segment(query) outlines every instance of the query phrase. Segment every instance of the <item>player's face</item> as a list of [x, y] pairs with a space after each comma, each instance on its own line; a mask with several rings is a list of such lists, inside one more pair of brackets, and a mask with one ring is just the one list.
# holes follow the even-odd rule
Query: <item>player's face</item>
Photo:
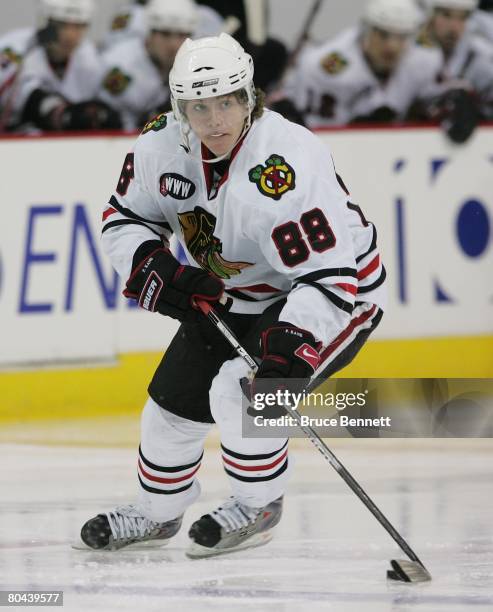
[[408, 45], [410, 40], [410, 36], [406, 34], [399, 34], [386, 31], [376, 28], [370, 28], [367, 33], [363, 41], [363, 48], [374, 70], [379, 73], [391, 73], [395, 69]]
[[148, 49], [152, 57], [160, 66], [165, 71], [169, 71], [173, 64], [176, 53], [186, 38], [190, 36], [190, 33], [159, 31], [153, 30], [149, 35], [147, 42]]
[[245, 104], [238, 101], [234, 94], [221, 96], [195, 101], [186, 102], [185, 113], [193, 131], [205, 146], [217, 156], [221, 156], [231, 151], [241, 135], [248, 112]]
[[88, 28], [87, 24], [56, 22], [57, 34], [57, 38], [51, 45], [53, 54], [57, 56], [57, 59], [64, 60], [69, 59], [72, 54], [81, 42], [85, 35]]
[[432, 33], [438, 43], [446, 53], [452, 52], [465, 31], [466, 23], [470, 15], [469, 11], [441, 8], [436, 8], [431, 21], [431, 27]]

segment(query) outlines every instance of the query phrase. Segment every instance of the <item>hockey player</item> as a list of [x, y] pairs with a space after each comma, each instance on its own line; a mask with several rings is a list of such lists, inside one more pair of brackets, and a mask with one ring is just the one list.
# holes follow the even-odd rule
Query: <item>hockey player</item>
[[441, 108], [456, 107], [454, 111], [460, 119], [455, 121], [457, 134], [454, 140], [461, 142], [467, 139], [479, 119], [493, 119], [493, 43], [466, 27], [478, 4], [477, 0], [425, 0], [429, 11], [426, 25], [417, 40], [423, 46], [434, 47], [441, 52], [441, 67], [439, 76], [440, 88], [443, 94], [432, 108], [434, 112], [440, 112]]
[[[287, 59], [287, 50], [280, 41], [272, 38], [267, 34], [269, 18], [267, 6], [269, 0], [218, 0], [198, 0], [197, 11], [198, 20], [193, 38], [218, 35], [223, 31], [232, 35], [252, 56], [256, 64], [256, 85], [264, 89], [272, 87], [272, 83], [277, 83], [285, 68]], [[104, 44], [106, 48], [131, 37], [145, 38], [147, 31], [144, 5], [148, 4], [148, 0], [137, 0], [134, 4], [121, 10], [113, 19], [110, 32], [105, 36]], [[181, 4], [181, 0], [171, 0], [175, 4]]]
[[3, 122], [11, 127], [28, 124], [46, 130], [79, 129], [107, 127], [116, 127], [120, 124], [105, 105], [94, 100], [101, 77], [101, 63], [94, 45], [84, 37], [93, 15], [93, 0], [40, 0], [43, 28], [36, 32], [32, 30], [32, 36], [24, 36], [22, 48], [17, 54], [17, 68], [15, 76], [11, 78], [11, 87], [4, 101]]
[[436, 77], [440, 60], [437, 52], [421, 49], [412, 44], [420, 22], [421, 14], [412, 0], [370, 0], [366, 8], [362, 24], [345, 31], [335, 38], [319, 47], [308, 49], [300, 55], [298, 66], [287, 81], [284, 94], [303, 115], [305, 123], [310, 127], [319, 126], [341, 125], [359, 121], [372, 121], [385, 122], [405, 119], [408, 110], [415, 99], [426, 94]]
[[22, 60], [28, 49], [32, 48], [36, 41], [36, 34], [32, 28], [21, 28], [10, 32], [0, 37], [0, 132], [4, 130], [11, 119], [13, 102], [14, 88]]
[[[290, 466], [285, 438], [242, 438], [242, 391], [239, 381], [249, 374], [243, 360], [231, 353], [231, 347], [196, 307], [197, 298], [213, 304], [247, 348], [259, 357], [260, 365], [252, 385], [268, 378], [306, 380], [315, 375], [325, 378], [351, 361], [381, 319], [385, 298], [385, 272], [377, 249], [375, 228], [350, 199], [326, 146], [311, 132], [264, 108], [260, 92], [253, 89], [253, 60], [230, 35], [184, 41], [170, 74], [173, 114], [164, 114], [149, 123], [126, 158], [116, 189], [103, 213], [103, 246], [126, 285], [124, 293], [148, 311], [177, 318], [182, 323], [149, 385], [149, 398], [144, 408], [138, 464], [139, 502], [97, 515], [82, 527], [81, 538], [90, 548], [114, 550], [133, 543], [154, 540], [165, 542], [179, 530], [184, 512], [200, 494], [197, 475], [203, 452], [204, 440], [214, 420], [219, 428], [224, 466], [233, 494], [230, 499], [190, 526], [190, 557], [209, 556], [267, 543], [272, 528], [279, 522]], [[167, 249], [172, 232], [178, 237], [189, 263], [182, 266]], [[231, 304], [228, 311], [220, 305], [225, 296]]]
[[144, 10], [149, 32], [145, 38], [131, 37], [113, 46], [103, 55], [104, 73], [99, 94], [99, 98], [116, 110], [121, 115], [125, 129], [141, 127], [157, 113], [171, 108], [169, 95], [168, 76], [177, 51], [185, 39], [195, 31], [197, 20], [197, 10], [193, 0], [152, 0]]
[[[103, 46], [107, 49], [112, 46], [130, 38], [139, 38], [144, 39], [148, 31], [148, 24], [145, 12], [145, 7], [148, 3], [148, 0], [135, 0], [134, 4], [123, 8], [112, 18], [110, 31], [104, 36]], [[193, 33], [195, 37], [209, 36], [219, 34], [223, 27], [223, 20], [217, 12], [208, 6], [197, 6], [197, 21], [196, 28]], [[178, 11], [178, 5], [182, 4], [182, 0], [172, 0], [172, 12]]]

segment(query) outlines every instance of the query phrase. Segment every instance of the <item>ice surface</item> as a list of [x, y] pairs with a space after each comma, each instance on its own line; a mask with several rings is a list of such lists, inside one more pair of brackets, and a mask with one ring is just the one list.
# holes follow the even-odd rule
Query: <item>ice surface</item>
[[168, 547], [149, 550], [124, 550], [113, 553], [72, 550], [71, 545], [84, 521], [102, 510], [134, 500], [136, 451], [128, 448], [90, 448], [0, 443], [1, 518], [0, 523], [0, 588], [64, 590], [64, 609], [96, 612], [113, 610], [248, 611], [334, 610], [338, 612], [423, 612], [476, 610], [480, 612], [493, 611], [493, 538], [491, 500], [493, 496], [493, 447], [490, 441], [415, 441], [351, 440], [334, 443], [335, 452], [423, 560], [433, 576], [432, 583], [416, 585], [388, 583], [384, 577], [391, 558], [406, 558], [375, 519], [312, 447], [297, 439], [290, 454], [296, 458], [295, 473], [285, 500], [285, 513], [272, 542], [267, 546], [227, 556], [195, 561], [185, 558], [187, 526], [229, 494], [217, 449], [210, 443], [200, 475], [203, 493], [199, 501], [185, 515], [184, 528]]

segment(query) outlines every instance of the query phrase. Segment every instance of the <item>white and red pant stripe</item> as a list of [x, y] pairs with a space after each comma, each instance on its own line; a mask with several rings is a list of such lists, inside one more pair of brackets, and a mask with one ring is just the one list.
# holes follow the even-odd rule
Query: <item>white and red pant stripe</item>
[[138, 477], [141, 487], [147, 491], [155, 494], [174, 495], [185, 491], [193, 485], [194, 477], [200, 466], [202, 457], [202, 454], [198, 460], [189, 464], [176, 466], [159, 466], [152, 463], [146, 459], [142, 452], [141, 448], [139, 448], [138, 473]]
[[218, 374], [213, 381], [209, 395], [211, 410], [220, 432], [223, 463], [233, 493], [242, 503], [254, 507], [262, 507], [284, 494], [291, 470], [291, 463], [288, 459], [287, 440], [283, 438], [247, 438], [242, 436], [242, 408], [244, 404], [242, 391], [239, 383], [240, 379], [248, 375], [248, 367], [242, 359], [238, 357], [223, 364]]
[[269, 453], [257, 454], [241, 454], [229, 449], [222, 445], [222, 458], [225, 471], [230, 477], [244, 483], [256, 483], [270, 481], [278, 477], [285, 472], [288, 466], [288, 450], [287, 441], [277, 450]]
[[196, 477], [202, 460], [204, 440], [211, 426], [210, 424], [194, 422], [175, 415], [159, 407], [150, 397], [144, 408], [141, 421], [141, 443], [138, 460], [139, 504], [145, 516], [159, 522], [173, 519], [183, 514], [187, 507], [196, 500], [200, 493], [200, 487]]

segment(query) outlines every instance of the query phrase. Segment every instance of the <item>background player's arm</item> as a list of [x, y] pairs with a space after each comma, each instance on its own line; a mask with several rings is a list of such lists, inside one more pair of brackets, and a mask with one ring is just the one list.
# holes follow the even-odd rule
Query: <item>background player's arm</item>
[[290, 120], [300, 124], [305, 125], [306, 114], [310, 111], [310, 82], [313, 82], [310, 63], [305, 57], [310, 55], [308, 50], [297, 57], [297, 63], [292, 66], [287, 73], [284, 82], [280, 88], [269, 96], [269, 106]]
[[121, 117], [122, 123], [125, 129], [135, 129], [137, 125], [135, 114], [132, 110], [129, 101], [129, 95], [135, 78], [133, 72], [133, 58], [128, 58], [128, 45], [123, 44], [109, 50], [102, 54], [101, 58], [102, 70], [96, 98], [110, 107], [117, 114]]

